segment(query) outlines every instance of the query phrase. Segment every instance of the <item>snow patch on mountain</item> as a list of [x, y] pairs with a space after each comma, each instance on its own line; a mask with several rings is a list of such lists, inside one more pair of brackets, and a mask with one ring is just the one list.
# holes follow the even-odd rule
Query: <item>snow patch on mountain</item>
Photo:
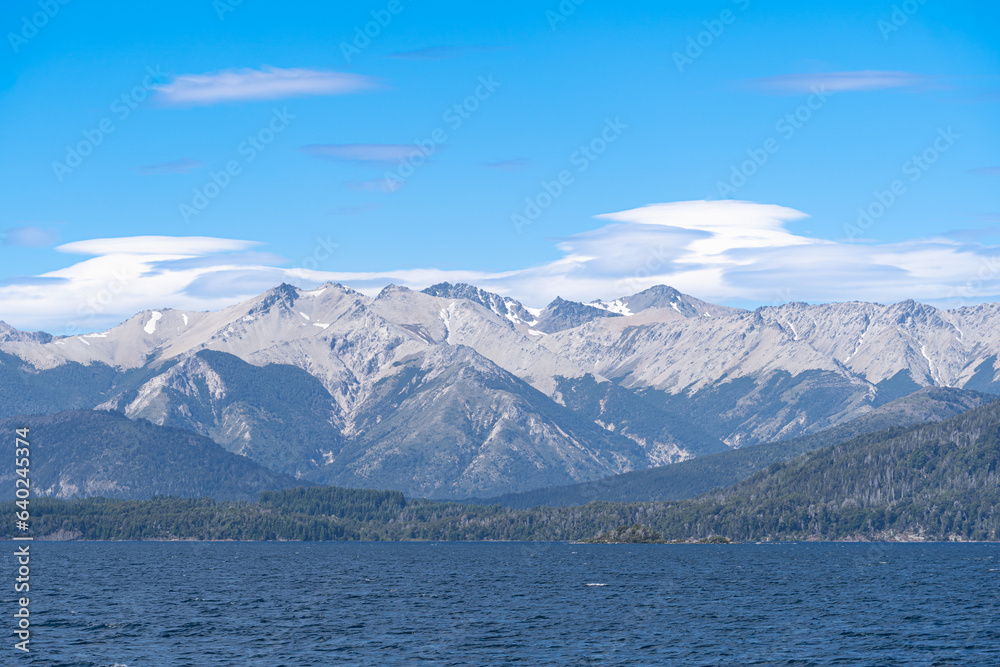
[[146, 333], [150, 335], [154, 334], [156, 329], [157, 322], [162, 318], [162, 313], [158, 311], [152, 311], [149, 321], [145, 324], [143, 328]]
[[598, 300], [586, 303], [585, 305], [597, 308], [623, 316], [630, 316], [634, 314], [628, 307], [625, 299], [619, 299], [609, 302]]
[[[800, 434], [858, 416], [892, 393], [933, 385], [993, 390], [999, 374], [995, 361], [1000, 355], [1000, 305], [990, 304], [944, 311], [910, 301], [891, 305], [852, 303], [815, 305], [792, 303], [749, 311], [708, 304], [663, 285], [611, 301], [573, 302], [558, 298], [541, 311], [473, 286], [441, 284], [421, 292], [390, 285], [374, 299], [330, 282], [312, 291], [283, 285], [217, 312], [145, 311], [105, 332], [57, 339], [42, 333], [28, 334], [0, 324], [0, 349], [36, 373], [72, 362], [84, 367], [99, 364], [142, 373], [144, 382], [118, 394], [105, 394], [95, 403], [161, 422], [167, 414], [201, 424], [196, 406], [219, 403], [229, 391], [219, 376], [198, 365], [200, 351], [224, 352], [254, 366], [292, 366], [315, 377], [332, 399], [329, 427], [336, 436], [360, 441], [377, 425], [405, 432], [407, 424], [393, 417], [405, 404], [412, 419], [427, 419], [425, 435], [445, 426], [444, 406], [428, 398], [408, 404], [430, 381], [441, 377], [443, 385], [433, 396], [470, 421], [468, 446], [476, 461], [455, 484], [471, 489], [491, 475], [506, 476], [497, 456], [512, 442], [543, 449], [577, 470], [604, 471], [680, 460], [691, 453], [668, 437], [644, 430], [642, 443], [634, 439], [620, 410], [607, 417], [584, 410], [588, 426], [600, 416], [609, 422], [607, 437], [628, 437], [644, 449], [640, 459], [603, 456], [566, 420], [511, 408], [504, 395], [483, 390], [473, 412], [462, 402], [472, 386], [529, 383], [534, 401], [549, 400], [567, 410], [578, 410], [567, 389], [590, 373], [598, 383], [613, 384], [662, 405], [688, 406], [706, 397], [718, 396], [710, 411], [711, 437], [735, 446]], [[260, 418], [252, 405], [244, 404], [211, 414], [213, 434], [254, 452], [260, 437]], [[382, 461], [398, 456], [387, 448], [358, 459], [357, 479], [376, 474]], [[320, 466], [330, 452], [339, 467], [348, 459], [338, 449], [325, 445], [309, 455]], [[531, 465], [550, 465], [540, 458], [524, 454]], [[380, 388], [398, 381], [389, 399]]]

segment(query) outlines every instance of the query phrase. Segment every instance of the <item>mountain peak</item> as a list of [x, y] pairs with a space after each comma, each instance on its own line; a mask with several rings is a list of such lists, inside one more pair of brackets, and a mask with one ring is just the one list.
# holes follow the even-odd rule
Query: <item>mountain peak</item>
[[26, 341], [42, 343], [47, 343], [53, 339], [52, 335], [42, 331], [28, 332], [19, 330], [9, 325], [5, 321], [0, 321], [0, 342], [19, 342]]
[[313, 291], [321, 289], [334, 289], [346, 294], [357, 295], [361, 293], [341, 283], [332, 281], [326, 281], [313, 290], [304, 290], [307, 291]]
[[558, 296], [540, 312], [534, 327], [539, 331], [546, 333], [551, 333], [577, 327], [599, 318], [612, 317], [618, 317], [622, 314], [588, 304], [566, 300]]
[[376, 297], [376, 300], [395, 293], [407, 293], [415, 291], [404, 286], [393, 284], [389, 284], [382, 289]]
[[896, 315], [900, 323], [907, 319], [914, 318], [919, 321], [923, 321], [937, 316], [939, 311], [935, 308], [926, 304], [921, 303], [911, 299], [908, 299], [897, 303], [889, 307], [889, 311]]
[[492, 296], [498, 299], [503, 299], [500, 295], [494, 294], [473, 285], [466, 283], [459, 283], [441, 282], [421, 290], [425, 294], [432, 296], [446, 298], [462, 298], [482, 303], [489, 300]]
[[683, 296], [680, 291], [670, 286], [662, 284], [658, 284], [648, 288], [632, 296], [647, 295]]
[[250, 315], [268, 310], [277, 304], [284, 304], [290, 307], [295, 302], [299, 295], [296, 287], [287, 283], [281, 283], [281, 284], [261, 294], [257, 299], [257, 304], [250, 309]]
[[477, 303], [493, 312], [509, 323], [511, 327], [520, 324], [531, 326], [536, 321], [531, 312], [518, 301], [510, 297], [503, 296], [466, 283], [454, 283], [442, 282], [426, 288], [422, 292], [431, 296], [444, 298], [463, 299]]
[[685, 294], [669, 285], [655, 285], [635, 294], [610, 301], [598, 300], [585, 304], [614, 314], [628, 316], [650, 309], [671, 309], [685, 317], [711, 317], [738, 313], [738, 309], [708, 303]]

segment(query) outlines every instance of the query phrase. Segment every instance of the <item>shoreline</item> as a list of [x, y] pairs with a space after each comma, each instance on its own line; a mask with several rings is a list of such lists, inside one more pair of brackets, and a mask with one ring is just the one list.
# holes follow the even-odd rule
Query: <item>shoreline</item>
[[[811, 544], [1000, 544], [1000, 540], [960, 540], [956, 539], [942, 540], [923, 539], [903, 540], [881, 539], [841, 539], [823, 540], [815, 539], [777, 540], [710, 542], [691, 540], [652, 542], [592, 542], [577, 540], [444, 540], [422, 539], [396, 540], [299, 540], [285, 539], [263, 540], [174, 538], [128, 539], [54, 539], [46, 537], [34, 537], [32, 542], [61, 543], [179, 543], [183, 542], [202, 543], [283, 543], [306, 544], [406, 544], [410, 543], [445, 544], [559, 544], [586, 546], [691, 546], [780, 545]], [[11, 543], [16, 541], [8, 537], [0, 537], [0, 542]]]

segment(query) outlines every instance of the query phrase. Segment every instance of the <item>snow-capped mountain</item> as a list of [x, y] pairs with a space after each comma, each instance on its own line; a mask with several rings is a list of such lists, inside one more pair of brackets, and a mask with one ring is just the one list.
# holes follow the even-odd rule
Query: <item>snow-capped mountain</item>
[[536, 321], [533, 325], [533, 329], [544, 334], [549, 334], [578, 327], [594, 320], [620, 316], [619, 314], [593, 306], [567, 300], [557, 297], [540, 312]]
[[848, 420], [927, 385], [1000, 392], [996, 362], [1000, 349], [1000, 305], [987, 305], [944, 311], [909, 301], [889, 306], [865, 303], [791, 304], [748, 311], [709, 304], [662, 285], [609, 302], [578, 303], [558, 298], [541, 311], [470, 285], [439, 284], [420, 292], [391, 285], [374, 298], [330, 282], [310, 291], [283, 285], [218, 312], [147, 310], [107, 331], [73, 336], [21, 332], [0, 323], [0, 416], [100, 408], [198, 433], [277, 472], [342, 485], [401, 489], [410, 494], [437, 497], [485, 496], [591, 479], [763, 441], [808, 433]]
[[[636, 294], [620, 298], [609, 302], [598, 300], [584, 304], [623, 316], [629, 316], [649, 310], [671, 309], [682, 317], [711, 317], [731, 315], [737, 313], [738, 309], [708, 303], [682, 293], [673, 288], [663, 285], [657, 285]], [[657, 313], [662, 317], [668, 317], [668, 313]]]
[[442, 283], [425, 289], [423, 293], [439, 297], [472, 301], [481, 305], [509, 322], [512, 328], [525, 327], [533, 335], [542, 335], [578, 326], [597, 318], [616, 316], [620, 314], [603, 307], [565, 300], [558, 297], [543, 309], [530, 309], [511, 297], [504, 297], [467, 284]]
[[537, 319], [538, 311], [533, 312], [515, 299], [499, 295], [465, 283], [453, 284], [445, 282], [427, 288], [421, 291], [431, 296], [452, 299], [460, 299], [477, 303], [506, 320], [510, 322], [511, 326], [518, 325], [531, 326]]

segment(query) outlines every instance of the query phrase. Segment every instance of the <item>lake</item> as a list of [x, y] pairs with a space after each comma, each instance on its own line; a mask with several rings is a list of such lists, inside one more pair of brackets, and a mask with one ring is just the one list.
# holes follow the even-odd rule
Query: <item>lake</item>
[[[5, 646], [10, 663], [53, 666], [300, 665], [1000, 665], [1000, 544], [900, 544], [584, 545], [557, 543], [47, 543], [32, 544], [32, 652], [30, 661]], [[12, 632], [13, 585], [3, 584], [3, 616]], [[13, 582], [13, 544], [3, 547], [4, 570]]]

